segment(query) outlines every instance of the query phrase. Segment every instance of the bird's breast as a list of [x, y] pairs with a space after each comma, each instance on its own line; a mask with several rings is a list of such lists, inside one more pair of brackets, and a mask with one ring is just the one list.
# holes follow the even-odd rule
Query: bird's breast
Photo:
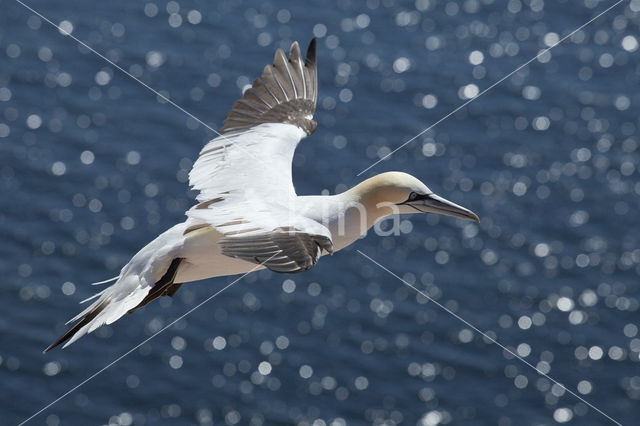
[[224, 236], [212, 227], [207, 226], [190, 232], [185, 235], [184, 243], [179, 255], [185, 259], [181, 264], [176, 276], [175, 282], [181, 283], [195, 281], [213, 277], [241, 274], [248, 272], [254, 269], [262, 269], [262, 267], [256, 268], [257, 265], [243, 260], [226, 256], [221, 253], [221, 248], [218, 241]]

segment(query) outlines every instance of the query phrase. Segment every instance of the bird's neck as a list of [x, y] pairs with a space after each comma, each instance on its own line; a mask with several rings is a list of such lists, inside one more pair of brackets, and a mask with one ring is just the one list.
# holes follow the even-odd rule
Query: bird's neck
[[369, 179], [340, 194], [329, 196], [317, 196], [299, 197], [304, 215], [325, 225], [331, 232], [335, 251], [339, 250], [349, 245], [366, 234], [369, 229], [382, 218], [398, 212], [393, 209], [393, 205], [385, 201], [384, 195], [374, 183]]
[[337, 195], [360, 211], [362, 217], [362, 221], [366, 226], [366, 231], [380, 220], [397, 212], [394, 204], [387, 201], [389, 197], [384, 188], [381, 186], [377, 175], [364, 181], [341, 194]]

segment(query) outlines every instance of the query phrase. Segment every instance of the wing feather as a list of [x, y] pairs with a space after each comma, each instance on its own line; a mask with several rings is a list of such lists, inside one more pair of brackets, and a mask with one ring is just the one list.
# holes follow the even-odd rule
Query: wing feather
[[[278, 49], [275, 54], [273, 64], [265, 66], [262, 76], [254, 80], [252, 87], [246, 91], [241, 99], [235, 102], [225, 121], [221, 130], [222, 135], [245, 130], [263, 123], [286, 123], [293, 124], [303, 129], [307, 134], [311, 134], [317, 126], [316, 122], [311, 119], [315, 112], [317, 100], [316, 42], [314, 37], [307, 50], [306, 59], [302, 60], [299, 44], [295, 41], [291, 46], [288, 60], [283, 50]], [[251, 118], [239, 119], [240, 111], [244, 112], [243, 116]]]
[[332, 252], [331, 239], [325, 235], [315, 235], [299, 231], [294, 228], [281, 227], [269, 232], [240, 238], [232, 237], [223, 238], [220, 243], [224, 255], [238, 258], [255, 263], [262, 263], [268, 268], [277, 272], [290, 273], [300, 272], [309, 269], [318, 261], [323, 249]]

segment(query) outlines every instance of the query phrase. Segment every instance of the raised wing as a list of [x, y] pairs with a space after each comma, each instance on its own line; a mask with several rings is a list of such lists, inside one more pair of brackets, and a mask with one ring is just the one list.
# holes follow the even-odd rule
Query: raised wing
[[224, 123], [221, 135], [208, 143], [202, 150], [189, 175], [189, 184], [200, 192], [196, 200], [202, 203], [212, 203], [219, 199], [229, 198], [230, 193], [250, 190], [259, 193], [276, 189], [284, 197], [296, 196], [291, 177], [291, 164], [295, 149], [300, 140], [316, 129], [316, 122], [312, 120], [317, 98], [316, 43], [313, 38], [307, 51], [307, 59], [303, 62], [297, 41], [292, 44], [288, 61], [280, 48], [276, 52], [273, 65], [267, 65], [261, 77], [255, 80], [252, 87], [246, 91], [241, 99], [235, 102]]
[[332, 252], [331, 237], [328, 228], [295, 213], [295, 190], [292, 182], [291, 165], [295, 149], [300, 140], [314, 131], [317, 125], [313, 120], [317, 99], [316, 42], [313, 38], [307, 50], [306, 60], [302, 60], [298, 43], [292, 43], [288, 60], [280, 48], [276, 52], [273, 65], [266, 65], [263, 73], [234, 105], [223, 125], [221, 135], [210, 142], [203, 148], [189, 175], [190, 185], [199, 192], [197, 199], [199, 203], [187, 212], [190, 225], [185, 233], [203, 226], [212, 226], [226, 237], [221, 242], [224, 254], [253, 262], [263, 263], [269, 268], [281, 272], [294, 272], [310, 268], [318, 260], [322, 249]]

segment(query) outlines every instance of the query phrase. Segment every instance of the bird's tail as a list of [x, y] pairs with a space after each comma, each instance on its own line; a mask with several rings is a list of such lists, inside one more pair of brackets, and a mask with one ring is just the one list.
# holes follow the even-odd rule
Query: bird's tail
[[173, 259], [164, 275], [151, 287], [147, 286], [145, 292], [139, 284], [128, 294], [123, 295], [123, 290], [132, 287], [133, 281], [140, 281], [137, 275], [120, 278], [111, 286], [83, 301], [84, 302], [96, 298], [98, 299], [75, 317], [66, 323], [68, 324], [76, 322], [60, 337], [43, 351], [45, 353], [69, 340], [63, 347], [67, 346], [86, 334], [90, 333], [102, 325], [114, 322], [125, 314], [133, 312], [159, 297], [164, 295], [171, 296], [178, 290], [182, 283], [174, 283], [175, 277], [182, 258]]

